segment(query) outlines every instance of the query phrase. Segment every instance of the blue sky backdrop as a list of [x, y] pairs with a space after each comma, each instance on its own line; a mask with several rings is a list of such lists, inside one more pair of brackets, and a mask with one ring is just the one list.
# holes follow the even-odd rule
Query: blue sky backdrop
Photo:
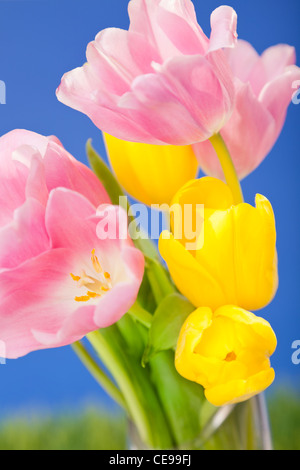
[[[0, 0], [0, 79], [6, 83], [6, 105], [0, 105], [0, 135], [16, 128], [23, 128], [46, 135], [55, 134], [76, 158], [86, 163], [85, 144], [88, 138], [92, 138], [94, 146], [101, 154], [105, 155], [101, 134], [87, 117], [57, 102], [55, 91], [63, 74], [85, 62], [85, 51], [87, 43], [101, 30], [108, 27], [128, 28], [127, 0]], [[253, 203], [257, 191], [269, 198], [273, 205], [277, 220], [280, 286], [275, 301], [260, 313], [271, 323], [278, 337], [278, 348], [272, 360], [277, 376], [275, 386], [291, 383], [300, 390], [300, 365], [294, 365], [291, 360], [293, 340], [300, 340], [300, 264], [299, 237], [300, 233], [299, 214], [300, 190], [299, 129], [300, 105], [290, 105], [284, 129], [272, 152], [258, 169], [243, 181], [243, 188], [247, 202]], [[90, 399], [106, 404], [112, 404], [107, 396], [96, 385], [69, 347], [59, 349], [35, 352], [25, 357], [0, 366], [0, 415], [24, 409], [30, 410], [36, 407], [57, 410], [65, 406], [75, 410]], [[235, 8], [239, 16], [238, 27], [239, 37], [250, 41], [259, 52], [274, 44], [285, 43], [295, 46], [300, 58], [300, 36], [299, 32], [300, 0], [233, 0], [227, 3]], [[199, 23], [208, 35], [210, 12], [222, 2], [211, 0], [194, 0]]]

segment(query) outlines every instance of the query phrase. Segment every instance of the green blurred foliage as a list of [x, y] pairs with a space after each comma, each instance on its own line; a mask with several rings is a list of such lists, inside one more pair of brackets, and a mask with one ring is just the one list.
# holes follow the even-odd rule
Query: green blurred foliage
[[268, 399], [268, 407], [274, 445], [275, 450], [300, 450], [300, 393], [295, 391], [286, 391], [283, 389], [279, 389]]
[[[0, 424], [0, 450], [125, 450], [127, 446], [127, 421], [123, 414], [110, 414], [106, 411], [102, 411], [96, 408], [89, 408], [75, 416], [68, 414], [57, 417], [42, 418], [38, 415], [30, 418], [15, 418], [6, 420]], [[300, 450], [300, 398], [299, 393], [279, 390], [274, 394], [268, 397], [268, 406], [275, 450]]]
[[7, 420], [0, 425], [0, 450], [114, 450], [121, 450], [126, 449], [126, 420], [124, 416], [119, 414], [109, 414], [106, 412], [100, 412], [95, 408], [90, 408], [76, 416], [70, 414], [57, 417], [47, 418], [42, 418], [37, 415], [30, 418], [16, 418]]

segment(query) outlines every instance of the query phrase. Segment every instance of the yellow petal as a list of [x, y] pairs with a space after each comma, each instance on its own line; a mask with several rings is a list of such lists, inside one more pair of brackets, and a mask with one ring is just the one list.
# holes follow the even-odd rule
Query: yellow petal
[[172, 204], [180, 204], [183, 208], [185, 204], [203, 204], [206, 209], [225, 210], [233, 205], [233, 197], [230, 189], [227, 184], [218, 179], [211, 177], [203, 177], [189, 181], [183, 186], [179, 190], [174, 196], [172, 200]]
[[213, 309], [228, 303], [226, 295], [223, 288], [223, 279], [217, 279], [211, 271], [209, 264], [205, 265], [199, 263], [192, 255], [178, 240], [175, 240], [173, 235], [169, 232], [163, 231], [159, 240], [159, 250], [161, 255], [166, 262], [173, 280], [181, 293], [189, 299], [191, 303], [197, 307], [207, 305]]
[[110, 163], [121, 186], [134, 198], [148, 205], [155, 204], [169, 204], [172, 198], [179, 188], [188, 181], [196, 176], [198, 171], [198, 164], [191, 146], [161, 146], [123, 141], [107, 134], [104, 134], [104, 138]]
[[199, 383], [204, 387], [207, 399], [216, 406], [243, 401], [267, 388], [274, 379], [274, 371], [270, 366], [270, 357], [276, 347], [276, 337], [269, 323], [265, 320], [236, 306], [227, 305], [220, 308], [213, 313], [209, 308], [203, 307], [197, 309], [187, 318], [181, 330], [178, 340], [175, 357], [175, 365], [178, 372], [187, 379]]
[[[214, 178], [203, 178], [187, 183], [173, 198], [172, 203], [177, 204], [184, 210], [185, 205], [192, 204], [194, 211], [171, 225], [176, 239], [195, 259], [199, 265], [198, 269], [188, 256], [181, 255], [181, 266], [176, 268], [176, 258], [179, 248], [175, 248], [172, 239], [159, 245], [161, 253], [169, 268], [175, 283], [180, 291], [197, 307], [202, 306], [210, 306], [213, 310], [225, 304], [231, 304], [238, 305], [248, 310], [257, 310], [266, 306], [273, 298], [278, 287], [278, 280], [275, 220], [271, 204], [267, 199], [260, 195], [256, 195], [256, 207], [243, 203], [234, 206], [231, 193], [226, 184]], [[199, 231], [195, 232], [194, 246], [190, 248], [189, 240], [184, 231], [186, 221], [193, 225], [195, 215], [200, 213], [196, 206], [202, 203], [206, 204], [202, 213], [202, 224]], [[168, 242], [172, 247], [167, 247]], [[188, 263], [184, 266], [184, 260]]]
[[260, 393], [270, 386], [274, 380], [275, 376], [274, 369], [270, 368], [271, 369], [264, 370], [246, 380], [235, 380], [215, 387], [207, 388], [205, 391], [205, 395], [208, 401], [215, 406], [223, 406], [227, 404], [232, 404], [244, 401]]

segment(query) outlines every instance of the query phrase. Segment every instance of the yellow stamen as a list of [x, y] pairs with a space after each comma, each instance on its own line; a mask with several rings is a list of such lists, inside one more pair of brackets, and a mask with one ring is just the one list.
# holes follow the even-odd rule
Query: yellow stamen
[[79, 277], [71, 273], [70, 275], [74, 281], [78, 283], [78, 288], [84, 287], [88, 289], [86, 295], [80, 296], [75, 296], [75, 301], [80, 302], [86, 302], [91, 299], [100, 298], [104, 293], [108, 291], [112, 288], [111, 277], [108, 272], [104, 272], [98, 259], [95, 253], [95, 249], [93, 249], [91, 255], [91, 259], [94, 271], [101, 276], [91, 276], [87, 274], [83, 269], [81, 272]]
[[101, 297], [101, 295], [94, 292], [89, 291], [88, 290], [87, 295], [91, 298]]
[[101, 286], [101, 290], [106, 292], [107, 291], [111, 290], [108, 288], [109, 287]]
[[101, 273], [103, 271], [98, 259], [96, 255], [95, 254], [95, 249], [93, 249], [92, 252], [92, 257], [91, 257], [93, 265], [94, 268], [97, 273]]
[[86, 302], [90, 300], [90, 298], [87, 294], [86, 296], [76, 297], [75, 296], [75, 301], [78, 302]]

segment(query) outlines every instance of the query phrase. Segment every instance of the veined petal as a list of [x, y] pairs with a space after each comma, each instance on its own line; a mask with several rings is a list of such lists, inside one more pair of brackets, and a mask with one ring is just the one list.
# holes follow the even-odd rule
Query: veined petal
[[[135, 0], [130, 2], [128, 7], [130, 19], [130, 30], [144, 35], [147, 39], [160, 53], [163, 60], [170, 58], [179, 52], [186, 54], [204, 54], [208, 44], [207, 38], [198, 24], [193, 4], [190, 0], [177, 0], [173, 1], [165, 0]], [[178, 36], [178, 30], [182, 32]]]

